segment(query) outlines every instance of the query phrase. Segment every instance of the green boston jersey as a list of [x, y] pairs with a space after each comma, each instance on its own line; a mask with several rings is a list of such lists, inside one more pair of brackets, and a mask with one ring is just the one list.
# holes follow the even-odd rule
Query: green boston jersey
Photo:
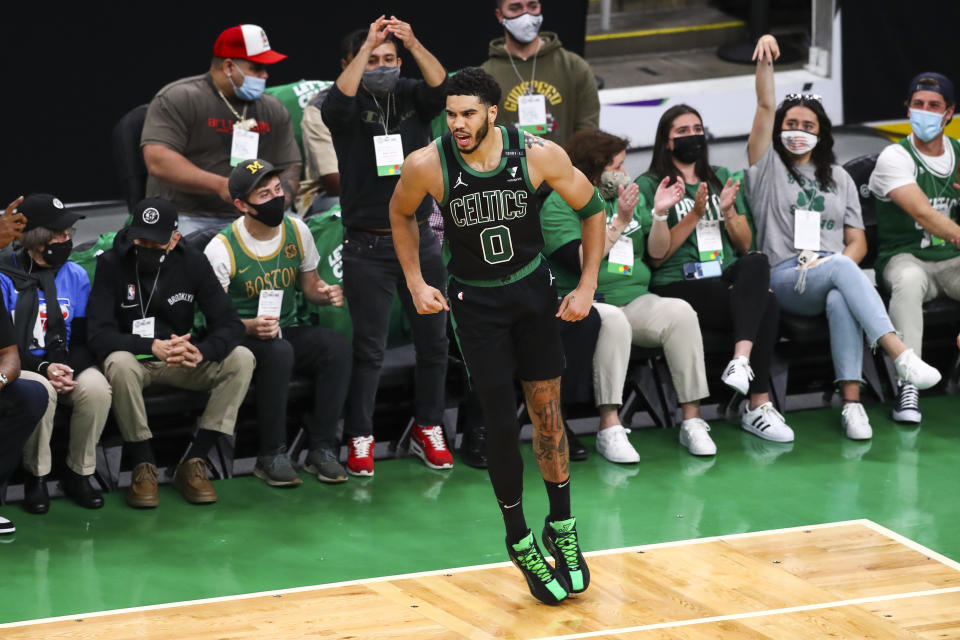
[[285, 216], [281, 225], [281, 241], [276, 251], [270, 255], [258, 256], [246, 246], [239, 234], [238, 227], [244, 218], [238, 218], [216, 236], [223, 241], [230, 257], [230, 283], [227, 290], [241, 318], [252, 318], [257, 316], [260, 293], [264, 289], [284, 290], [279, 321], [280, 328], [298, 324], [296, 287], [304, 254], [302, 241], [292, 220]]
[[[914, 219], [891, 200], [883, 201], [876, 199], [878, 244], [878, 255], [875, 266], [876, 272], [881, 275], [890, 258], [901, 253], [909, 253], [922, 260], [938, 261], [956, 257], [960, 252], [954, 245], [925, 231]], [[956, 179], [960, 154], [960, 142], [948, 137], [954, 152], [954, 164], [946, 175], [936, 175], [918, 155], [912, 145], [908, 136], [898, 142], [910, 155], [916, 166], [916, 183], [927, 197], [931, 208], [957, 222], [960, 193], [952, 186]]]
[[[602, 295], [605, 302], [619, 306], [626, 305], [637, 297], [648, 293], [650, 270], [643, 261], [644, 251], [644, 231], [652, 224], [649, 209], [638, 204], [634, 211], [634, 219], [621, 236], [623, 243], [630, 242], [633, 256], [633, 264], [628, 267], [610, 261], [610, 256], [605, 256], [599, 269], [597, 293]], [[540, 212], [542, 230], [545, 244], [543, 253], [547, 256], [560, 294], [565, 295], [577, 287], [580, 275], [565, 268], [549, 256], [572, 241], [581, 239], [581, 217], [554, 191], [546, 198]], [[617, 212], [617, 200], [607, 200], [604, 205], [608, 225]]]
[[[720, 191], [710, 184], [706, 213], [701, 220], [700, 229], [693, 231], [671, 257], [652, 272], [651, 286], [659, 286], [683, 280], [683, 265], [687, 263], [705, 262], [719, 259], [723, 271], [736, 261], [736, 254], [728, 236], [720, 207]], [[686, 194], [667, 214], [669, 227], [674, 227], [694, 208], [697, 189], [700, 183], [686, 185]], [[655, 193], [662, 178], [648, 173], [639, 177], [636, 181], [640, 189], [640, 205], [652, 209]], [[743, 171], [732, 173], [725, 167], [712, 167], [721, 183], [725, 184], [728, 178], [734, 181], [743, 180]], [[742, 188], [737, 196], [736, 207], [739, 213], [747, 214], [747, 207]], [[648, 225], [644, 232], [649, 234], [651, 229]], [[714, 225], [712, 230], [706, 227], [710, 224]]]

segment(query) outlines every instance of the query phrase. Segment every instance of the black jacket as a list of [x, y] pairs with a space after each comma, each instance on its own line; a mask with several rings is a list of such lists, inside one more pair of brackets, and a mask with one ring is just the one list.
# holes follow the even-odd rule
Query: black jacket
[[222, 361], [246, 334], [238, 314], [227, 294], [220, 285], [205, 255], [198, 250], [189, 247], [181, 240], [162, 264], [152, 298], [150, 293], [155, 276], [142, 274], [138, 287], [135, 266], [136, 254], [126, 228], [116, 235], [113, 248], [98, 256], [96, 272], [87, 309], [89, 346], [101, 362], [113, 351], [127, 351], [137, 355], [152, 355], [152, 339], [132, 334], [133, 321], [142, 317], [141, 302], [146, 308], [145, 317], [155, 317], [154, 337], [168, 340], [171, 334], [183, 335], [189, 333], [194, 323], [195, 309], [198, 305], [206, 318], [207, 332], [203, 339], [191, 338], [206, 360]]
[[[330, 130], [338, 161], [341, 184], [342, 223], [349, 228], [385, 229], [390, 227], [388, 206], [399, 176], [377, 176], [373, 137], [385, 133], [380, 117], [386, 110], [386, 98], [376, 99], [361, 85], [354, 97], [347, 96], [333, 83], [321, 107], [322, 118]], [[404, 156], [430, 143], [431, 139], [430, 121], [445, 108], [445, 83], [432, 88], [423, 80], [400, 78], [390, 97], [390, 110], [387, 128], [390, 134], [400, 133]], [[428, 195], [417, 209], [416, 218], [422, 222], [428, 218], [432, 210], [432, 199]]]

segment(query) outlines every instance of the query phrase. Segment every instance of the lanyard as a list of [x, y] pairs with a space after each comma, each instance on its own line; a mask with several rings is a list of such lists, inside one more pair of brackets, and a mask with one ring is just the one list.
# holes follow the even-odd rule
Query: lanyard
[[384, 130], [384, 135], [389, 135], [388, 126], [390, 111], [390, 104], [392, 96], [392, 93], [388, 93], [385, 105], [386, 105], [386, 113], [382, 110], [376, 97], [371, 92], [371, 95], [377, 108], [381, 123]]
[[[537, 50], [533, 56], [531, 77], [526, 89], [526, 95], [534, 95], [534, 82], [537, 58], [542, 42], [538, 46]], [[506, 49], [512, 67], [519, 80], [523, 83], [525, 82], [514, 62], [512, 55], [508, 49]]]
[[[150, 304], [155, 293], [160, 271], [160, 267], [158, 267], [157, 273], [149, 296], [145, 308], [143, 304], [142, 294], [137, 297], [141, 312], [141, 319], [146, 319], [146, 311], [149, 310]], [[135, 272], [137, 283], [137, 287], [138, 291], [142, 291], [139, 274], [139, 265], [135, 264]]]
[[236, 118], [239, 123], [243, 123], [246, 118], [246, 114], [249, 103], [244, 105], [242, 114], [239, 114], [233, 106], [219, 89], [217, 89], [218, 94]]
[[[262, 263], [263, 258], [253, 250], [251, 245], [250, 250], [257, 259], [257, 263], [264, 277], [264, 282], [265, 288], [273, 289], [273, 283], [264, 269]], [[279, 267], [279, 263], [283, 247], [284, 238], [283, 239], [281, 231], [281, 237], [279, 237], [280, 245], [277, 249], [277, 257], [274, 269], [273, 271], [277, 271]]]

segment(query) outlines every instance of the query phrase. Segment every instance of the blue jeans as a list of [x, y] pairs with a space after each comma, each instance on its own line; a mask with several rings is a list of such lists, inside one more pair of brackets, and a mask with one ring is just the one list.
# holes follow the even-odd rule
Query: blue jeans
[[20, 461], [24, 444], [37, 426], [47, 407], [48, 398], [45, 386], [38, 382], [18, 378], [4, 386], [0, 392], [0, 487], [5, 483]]
[[800, 276], [795, 257], [774, 266], [771, 272], [770, 285], [782, 309], [789, 313], [804, 316], [815, 316], [826, 312], [829, 328], [832, 357], [837, 381], [861, 381], [863, 350], [863, 332], [873, 346], [879, 338], [895, 330], [877, 291], [855, 262], [841, 254], [835, 254], [828, 261], [816, 264], [807, 271], [805, 291], [800, 295], [794, 288]]

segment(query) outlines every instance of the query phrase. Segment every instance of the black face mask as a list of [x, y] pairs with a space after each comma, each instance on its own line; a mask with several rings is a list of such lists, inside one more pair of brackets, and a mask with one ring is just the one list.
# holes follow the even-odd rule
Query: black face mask
[[706, 141], [704, 133], [686, 136], [673, 138], [673, 154], [676, 159], [684, 163], [693, 163], [700, 159], [706, 150]]
[[73, 244], [71, 239], [64, 242], [54, 243], [48, 243], [42, 252], [43, 260], [52, 267], [60, 267], [67, 261], [73, 249]]
[[262, 223], [270, 227], [278, 227], [282, 221], [284, 216], [285, 204], [283, 196], [277, 196], [270, 200], [261, 204], [247, 203], [256, 210], [257, 214], [255, 218]]
[[137, 266], [140, 273], [149, 274], [153, 274], [157, 273], [166, 257], [166, 249], [152, 248], [136, 245]]

